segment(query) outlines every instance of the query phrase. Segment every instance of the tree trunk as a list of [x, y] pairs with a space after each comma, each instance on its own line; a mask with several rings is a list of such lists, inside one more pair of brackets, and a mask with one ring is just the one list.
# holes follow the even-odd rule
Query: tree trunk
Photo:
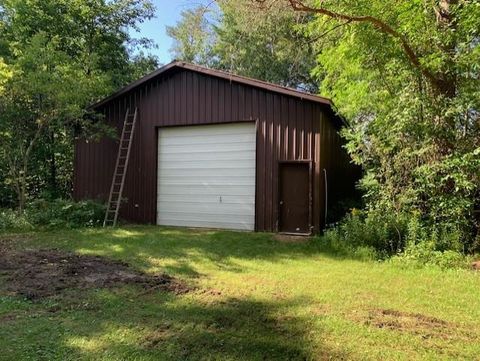
[[18, 211], [20, 214], [24, 212], [26, 204], [26, 179], [23, 175], [19, 180], [18, 199]]
[[50, 191], [51, 193], [56, 195], [57, 189], [57, 170], [55, 152], [55, 138], [53, 130], [50, 134], [50, 146], [49, 153], [50, 159], [49, 166], [50, 164], [49, 171], [50, 171], [49, 182]]
[[[23, 159], [21, 161], [22, 166], [19, 172], [18, 170], [16, 181], [18, 185], [17, 187], [18, 207], [18, 212], [22, 212], [25, 210], [27, 195], [27, 181], [28, 165], [30, 160], [30, 156], [32, 151], [42, 132], [44, 127], [44, 123], [40, 122], [40, 124], [28, 146], [23, 155]], [[14, 174], [16, 173], [13, 168], [12, 173]]]

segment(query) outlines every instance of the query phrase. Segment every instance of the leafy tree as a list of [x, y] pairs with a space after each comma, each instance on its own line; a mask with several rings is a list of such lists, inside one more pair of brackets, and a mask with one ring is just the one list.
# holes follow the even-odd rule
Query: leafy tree
[[312, 45], [312, 39], [302, 31], [302, 27], [312, 18], [308, 15], [293, 12], [290, 7], [278, 5], [269, 8], [268, 12], [252, 11], [250, 1], [219, 0], [218, 4], [222, 14], [220, 22], [215, 28], [218, 35], [215, 47], [215, 53], [218, 58], [218, 67], [227, 70], [247, 76], [295, 88], [299, 88], [312, 92], [318, 91], [318, 82], [310, 73], [315, 64], [315, 56]]
[[215, 41], [216, 35], [213, 30], [206, 17], [210, 10], [202, 6], [193, 9], [189, 9], [181, 12], [181, 19], [176, 26], [167, 26], [166, 31], [169, 36], [174, 39], [174, 43], [171, 49], [174, 58], [188, 62], [203, 65], [208, 65], [213, 63], [213, 45]]
[[315, 65], [315, 58], [310, 40], [301, 30], [299, 26], [306, 23], [311, 16], [296, 13], [286, 5], [277, 9], [271, 8], [269, 12], [260, 14], [250, 9], [248, 1], [218, 0], [216, 8], [212, 9], [203, 6], [183, 12], [181, 20], [174, 27], [167, 27], [167, 32], [174, 41], [172, 52], [177, 59], [204, 65], [287, 86], [309, 90], [314, 92], [318, 89], [316, 79], [310, 75], [310, 71]]
[[[24, 208], [28, 194], [38, 194], [46, 189], [56, 196], [70, 194], [74, 139], [78, 132], [91, 136], [109, 131], [84, 110], [90, 103], [145, 72], [156, 66], [156, 59], [139, 54], [131, 56], [133, 50], [151, 44], [145, 39], [132, 39], [127, 30], [153, 15], [154, 8], [149, 0], [119, 0], [115, 1], [97, 0], [0, 0], [0, 114], [0, 132], [2, 139], [0, 146], [0, 159], [6, 171], [0, 179], [4, 185], [13, 189], [17, 196], [20, 211]], [[9, 192], [2, 190], [2, 195]]]
[[[333, 98], [342, 114], [351, 120], [352, 128], [344, 131], [349, 151], [355, 162], [365, 167], [365, 176], [361, 182], [370, 211], [392, 214], [406, 213], [419, 215], [427, 227], [460, 232], [465, 246], [471, 247], [474, 240], [474, 206], [480, 203], [480, 79], [480, 7], [478, 2], [457, 0], [421, 1], [373, 1], [333, 0], [311, 1], [285, 0], [294, 10], [315, 16], [306, 29], [307, 36], [316, 39], [317, 64], [315, 74], [322, 79], [322, 92]], [[255, 1], [265, 9], [278, 4], [268, 1]]]

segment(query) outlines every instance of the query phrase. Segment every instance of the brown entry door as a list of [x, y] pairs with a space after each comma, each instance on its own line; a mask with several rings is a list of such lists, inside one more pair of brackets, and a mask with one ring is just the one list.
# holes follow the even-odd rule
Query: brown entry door
[[279, 214], [280, 212], [279, 229], [281, 232], [294, 233], [310, 233], [309, 225], [310, 201], [310, 167], [309, 163], [303, 162], [280, 163], [280, 173]]

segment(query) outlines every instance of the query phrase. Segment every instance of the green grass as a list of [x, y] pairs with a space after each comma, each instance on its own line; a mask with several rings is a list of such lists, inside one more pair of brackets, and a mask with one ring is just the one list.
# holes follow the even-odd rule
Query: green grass
[[16, 235], [18, 248], [60, 248], [86, 254], [96, 254], [126, 261], [136, 268], [148, 272], [168, 272], [196, 288], [186, 295], [175, 295], [163, 292], [145, 293], [133, 286], [106, 290], [70, 291], [60, 296], [34, 303], [0, 293], [0, 360], [321, 360], [328, 359], [369, 360], [460, 359], [471, 360], [480, 359], [480, 274], [467, 270], [415, 269], [384, 263], [336, 257], [322, 249], [319, 241], [302, 244], [289, 244], [275, 241], [270, 234], [188, 230], [151, 227], [131, 227], [114, 230], [59, 231], [31, 234], [27, 241]]

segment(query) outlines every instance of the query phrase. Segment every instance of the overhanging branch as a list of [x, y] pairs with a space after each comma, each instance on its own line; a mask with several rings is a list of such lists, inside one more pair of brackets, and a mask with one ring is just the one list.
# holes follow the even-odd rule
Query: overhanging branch
[[[443, 88], [442, 80], [438, 78], [421, 64], [418, 56], [404, 36], [382, 20], [372, 16], [358, 16], [339, 13], [320, 7], [321, 8], [316, 8], [306, 5], [301, 0], [288, 0], [293, 10], [324, 15], [339, 20], [344, 20], [348, 22], [358, 22], [369, 23], [382, 32], [398, 40], [401, 44], [402, 48], [410, 63], [424, 75], [434, 87], [440, 90]], [[258, 0], [257, 1], [262, 2], [262, 0]]]

